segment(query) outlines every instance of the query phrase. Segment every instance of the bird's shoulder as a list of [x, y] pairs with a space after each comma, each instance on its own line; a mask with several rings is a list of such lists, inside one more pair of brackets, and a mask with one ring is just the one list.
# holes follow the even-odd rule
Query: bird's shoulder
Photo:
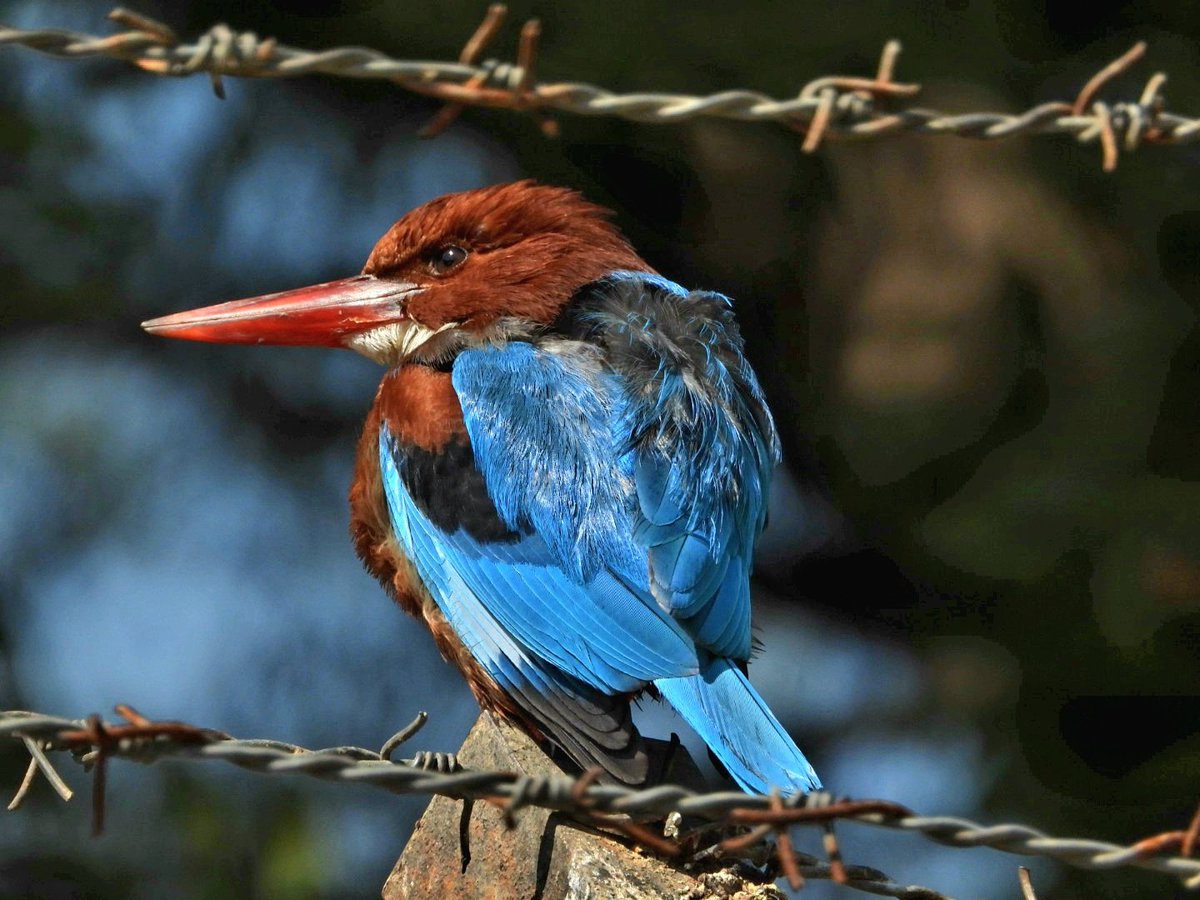
[[564, 335], [597, 348], [623, 396], [618, 403], [629, 449], [660, 458], [677, 454], [697, 462], [690, 473], [701, 482], [724, 469], [742, 470], [748, 465], [765, 474], [780, 457], [777, 433], [756, 375], [748, 359], [731, 300], [718, 291], [688, 290], [663, 277], [646, 273], [617, 272], [582, 289], [565, 310], [556, 329]]
[[716, 291], [687, 289], [659, 275], [637, 272], [616, 272], [581, 289], [566, 308], [555, 328], [558, 333], [599, 349], [606, 368], [615, 375], [626, 396], [625, 411], [636, 442], [660, 444], [663, 437], [704, 439], [732, 438], [731, 429], [762, 441], [772, 459], [778, 454], [776, 433], [756, 376], [748, 360], [731, 299]]

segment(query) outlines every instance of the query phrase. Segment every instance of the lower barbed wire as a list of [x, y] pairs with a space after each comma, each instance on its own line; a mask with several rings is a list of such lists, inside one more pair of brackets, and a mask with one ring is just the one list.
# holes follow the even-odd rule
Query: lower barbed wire
[[[758, 834], [762, 845], [770, 844], [770, 833], [799, 824], [826, 826], [836, 820], [909, 831], [949, 847], [987, 847], [1004, 852], [1049, 857], [1079, 868], [1104, 869], [1131, 866], [1173, 875], [1189, 888], [1200, 888], [1200, 858], [1163, 855], [1186, 839], [1173, 832], [1128, 847], [1087, 839], [1057, 838], [1022, 824], [983, 825], [957, 817], [919, 816], [892, 802], [848, 800], [825, 790], [781, 799], [732, 791], [698, 792], [672, 784], [639, 789], [595, 782], [592, 775], [577, 779], [567, 775], [533, 776], [462, 768], [455, 754], [423, 751], [396, 762], [375, 751], [349, 745], [314, 751], [278, 740], [243, 740], [183, 723], [149, 721], [127, 707], [119, 708], [129, 724], [108, 724], [95, 719], [71, 719], [24, 711], [0, 712], [0, 737], [25, 741], [50, 751], [67, 751], [78, 761], [102, 770], [104, 761], [119, 758], [148, 764], [170, 758], [215, 759], [262, 773], [296, 773], [325, 780], [364, 783], [398, 794], [435, 794], [457, 799], [491, 799], [516, 815], [522, 807], [535, 806], [562, 811], [587, 822], [602, 816], [623, 813], [644, 821], [647, 815], [665, 818], [672, 814], [710, 821], [714, 827], [742, 825], [739, 835]], [[939, 895], [925, 888], [899, 886], [877, 872], [863, 879], [853, 874], [875, 871], [849, 865], [842, 867], [854, 887], [891, 896], [932, 898]], [[833, 877], [841, 864], [809, 863], [797, 857], [798, 871], [805, 877]], [[399, 734], [409, 738], [424, 722], [423, 715]], [[702, 823], [680, 837], [711, 833]]]

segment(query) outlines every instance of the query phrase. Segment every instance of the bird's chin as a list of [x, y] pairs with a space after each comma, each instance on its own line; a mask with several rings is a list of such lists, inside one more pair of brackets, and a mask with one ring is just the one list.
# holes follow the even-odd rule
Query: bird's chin
[[481, 327], [475, 323], [451, 322], [434, 329], [410, 319], [391, 323], [355, 334], [345, 339], [344, 346], [387, 367], [408, 363], [440, 365], [450, 362], [460, 351], [473, 347], [502, 345], [515, 340], [532, 340], [545, 331], [544, 327], [530, 321], [512, 317], [501, 317]]
[[380, 364], [391, 367], [406, 362], [431, 362], [446, 353], [449, 346], [455, 344], [455, 330], [459, 323], [451, 322], [434, 329], [410, 319], [379, 326], [350, 336], [345, 341], [346, 347]]

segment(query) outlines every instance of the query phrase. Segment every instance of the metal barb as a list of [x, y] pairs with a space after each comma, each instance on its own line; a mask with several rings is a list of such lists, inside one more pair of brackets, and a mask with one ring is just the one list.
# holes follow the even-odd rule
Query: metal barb
[[[517, 109], [526, 109], [536, 105], [536, 96], [531, 89], [535, 81], [535, 75], [542, 30], [540, 20], [534, 18], [527, 21], [523, 26], [520, 34], [517, 58], [517, 79], [513, 92]], [[557, 121], [544, 111], [535, 111], [534, 113], [544, 137], [551, 139], [558, 137], [560, 132]]]
[[109, 742], [109, 736], [102, 720], [96, 713], [87, 718], [89, 739], [96, 748], [98, 755], [93, 769], [92, 822], [91, 834], [93, 838], [103, 835], [105, 819], [107, 776], [107, 756], [106, 752]]
[[[802, 890], [806, 881], [800, 871], [790, 836], [785, 825], [775, 825], [775, 849], [781, 870], [793, 890]], [[784, 808], [781, 797], [778, 790], [773, 790], [770, 796], [770, 811], [777, 813], [782, 812]]]
[[881, 54], [880, 62], [877, 70], [876, 81], [883, 85], [892, 82], [896, 63], [902, 50], [902, 45], [899, 40], [891, 39], [885, 45]]
[[59, 774], [46, 756], [41, 742], [27, 736], [19, 736], [31, 757], [27, 770], [17, 791], [7, 808], [11, 811], [17, 810], [23, 802], [34, 782], [37, 772], [41, 771], [53, 788], [65, 802], [71, 800], [74, 793]]
[[166, 24], [145, 15], [118, 6], [108, 13], [107, 18], [112, 21], [129, 29], [143, 32], [151, 36], [164, 46], [174, 46], [178, 44], [179, 40], [175, 32]]
[[832, 878], [836, 883], [845, 884], [847, 878], [845, 868], [833, 823], [829, 822], [824, 826], [823, 845], [829, 860], [830, 867], [833, 874]]
[[1022, 866], [1018, 868], [1018, 878], [1022, 893], [1023, 900], [1037, 900], [1036, 894], [1033, 887], [1030, 870], [1026, 867]]
[[741, 835], [726, 839], [718, 845], [722, 853], [736, 853], [744, 851], [757, 844], [762, 842], [771, 834], [775, 826], [770, 824], [762, 824], [753, 828]]
[[1149, 836], [1135, 843], [1130, 849], [1140, 857], [1147, 859], [1162, 855], [1177, 849], [1181, 856], [1187, 858], [1193, 857], [1200, 841], [1200, 807], [1198, 807], [1186, 830], [1172, 830]]
[[131, 725], [141, 728], [145, 728], [152, 725], [151, 721], [127, 704], [118, 704], [114, 707], [114, 711], [123, 718]]
[[814, 113], [801, 148], [803, 153], [812, 153], [816, 152], [829, 124], [838, 95], [834, 88], [826, 88], [821, 93], [816, 111]]
[[[507, 6], [500, 3], [490, 5], [483, 20], [465, 44], [459, 56], [459, 62], [464, 65], [473, 66], [477, 64], [485, 49], [498, 33], [507, 16]], [[448, 103], [417, 133], [420, 138], [431, 138], [440, 135], [459, 117], [465, 107], [463, 103]], [[480, 89], [488, 80], [490, 73], [483, 72], [472, 77], [463, 87], [470, 89]]]
[[584, 771], [574, 784], [571, 793], [572, 800], [581, 807], [590, 808], [591, 804], [588, 797], [588, 789], [594, 784], [598, 783], [599, 779], [603, 774], [603, 769], [597, 765], [593, 765]]
[[424, 711], [419, 711], [411, 722], [387, 740], [379, 752], [379, 758], [389, 761], [394, 751], [414, 736], [424, 727], [428, 720], [428, 713]]
[[1110, 173], [1116, 169], [1118, 161], [1118, 146], [1111, 112], [1107, 104], [1099, 101], [1092, 106], [1095, 117], [1102, 150], [1102, 170]]
[[506, 19], [508, 10], [506, 5], [501, 3], [495, 3], [490, 5], [483, 20], [464, 46], [459, 57], [459, 61], [464, 64], [473, 65], [477, 63], [488, 45], [498, 33]]
[[1185, 857], [1192, 857], [1200, 840], [1200, 806], [1198, 806], [1181, 843], [1181, 854]]
[[1072, 105], [1072, 114], [1078, 116], [1083, 114], [1091, 105], [1092, 101], [1106, 83], [1126, 71], [1135, 63], [1143, 57], [1147, 49], [1147, 45], [1145, 41], [1140, 41], [1128, 51], [1107, 65], [1094, 75], [1083, 87]]
[[[21, 782], [13, 798], [7, 806], [8, 811], [14, 811], [18, 809], [34, 783], [38, 770], [38, 764], [35, 758], [31, 757]], [[36, 742], [25, 739], [32, 752], [32, 747], [37, 747]]]
[[1125, 148], [1128, 153], [1137, 149], [1142, 140], [1155, 141], [1161, 135], [1156, 121], [1164, 106], [1160, 91], [1167, 78], [1163, 72], [1157, 72], [1149, 79], [1137, 103], [1126, 105], [1131, 116], [1131, 121], [1126, 133]]

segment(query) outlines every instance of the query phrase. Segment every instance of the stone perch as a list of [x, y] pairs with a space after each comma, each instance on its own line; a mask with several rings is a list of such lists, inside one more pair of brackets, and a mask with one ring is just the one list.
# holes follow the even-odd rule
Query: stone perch
[[[700, 874], [684, 871], [621, 838], [583, 826], [561, 813], [528, 806], [517, 812], [515, 828], [506, 828], [501, 810], [489, 803], [435, 797], [417, 824], [411, 838], [382, 889], [383, 900], [447, 900], [461, 898], [563, 900], [649, 900], [660, 898], [687, 900], [780, 900], [785, 896], [770, 883], [755, 883], [729, 870]], [[534, 776], [560, 773], [559, 769], [531, 739], [513, 727], [484, 714], [475, 723], [457, 756], [467, 768], [511, 771]], [[700, 774], [684, 749], [677, 748], [670, 778], [673, 782], [701, 787]], [[664, 742], [650, 741], [660, 755], [668, 745]]]

